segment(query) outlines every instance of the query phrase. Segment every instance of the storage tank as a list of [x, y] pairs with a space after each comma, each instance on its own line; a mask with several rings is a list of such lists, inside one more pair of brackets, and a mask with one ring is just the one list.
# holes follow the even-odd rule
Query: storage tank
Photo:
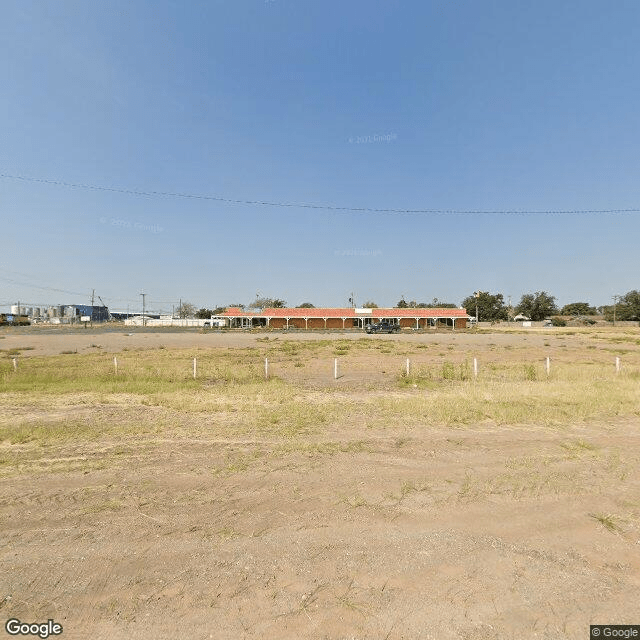
[[12, 305], [11, 308], [11, 314], [14, 315], [21, 315], [21, 307], [17, 305]]

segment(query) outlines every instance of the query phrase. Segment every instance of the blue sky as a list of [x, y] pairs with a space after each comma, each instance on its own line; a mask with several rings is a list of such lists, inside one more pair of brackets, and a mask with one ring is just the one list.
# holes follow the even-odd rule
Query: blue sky
[[[5, 0], [0, 7], [0, 174], [137, 191], [212, 195], [231, 199], [402, 209], [545, 211], [640, 208], [640, 4], [635, 0], [598, 1], [442, 0], [363, 0], [318, 2], [309, 0], [112, 1], [108, 2]], [[143, 290], [153, 310], [168, 309], [181, 298], [206, 307], [252, 300], [256, 294], [284, 298], [290, 305], [346, 306], [349, 295], [391, 306], [400, 299], [460, 301], [477, 289], [500, 292], [517, 302], [523, 293], [546, 289], [562, 304], [579, 300], [608, 305], [613, 295], [640, 288], [637, 266], [640, 214], [399, 214], [250, 206], [203, 199], [137, 195], [0, 177], [0, 303], [86, 303], [93, 288], [114, 309], [139, 306]]]

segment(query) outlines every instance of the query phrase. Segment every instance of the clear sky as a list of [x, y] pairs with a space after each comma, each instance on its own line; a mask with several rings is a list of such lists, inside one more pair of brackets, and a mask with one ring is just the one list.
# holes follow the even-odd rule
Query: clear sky
[[[0, 4], [0, 174], [137, 191], [210, 195], [231, 199], [398, 209], [545, 211], [640, 208], [640, 3], [636, 0], [213, 0], [112, 0], [108, 2], [5, 0]], [[181, 298], [203, 307], [250, 301], [257, 295], [284, 298], [292, 307], [308, 300], [318, 306], [346, 306], [352, 290], [359, 304], [368, 299], [391, 307], [402, 297], [428, 302], [435, 297], [458, 304], [476, 289], [500, 292], [517, 302], [522, 294], [546, 289], [562, 305], [576, 300], [608, 305], [613, 295], [640, 288], [638, 269], [640, 213], [588, 214], [403, 214], [250, 206], [205, 199], [138, 195], [1, 177], [0, 182], [0, 303], [62, 304], [87, 303], [93, 288], [112, 309], [139, 308], [143, 290], [153, 310], [168, 309]]]

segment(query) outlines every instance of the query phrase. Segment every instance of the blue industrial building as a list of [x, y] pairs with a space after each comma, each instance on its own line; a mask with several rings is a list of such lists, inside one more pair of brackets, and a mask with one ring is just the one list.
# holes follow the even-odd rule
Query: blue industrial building
[[110, 320], [110, 314], [107, 306], [76, 305], [72, 305], [75, 309], [75, 315], [76, 319], [83, 317], [90, 317], [92, 322], [104, 322]]

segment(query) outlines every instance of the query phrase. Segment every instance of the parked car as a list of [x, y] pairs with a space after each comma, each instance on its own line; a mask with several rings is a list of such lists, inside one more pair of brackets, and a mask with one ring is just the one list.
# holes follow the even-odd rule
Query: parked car
[[367, 333], [396, 333], [400, 332], [401, 328], [399, 324], [395, 324], [387, 322], [377, 322], [379, 323], [371, 324], [367, 325], [365, 329]]

